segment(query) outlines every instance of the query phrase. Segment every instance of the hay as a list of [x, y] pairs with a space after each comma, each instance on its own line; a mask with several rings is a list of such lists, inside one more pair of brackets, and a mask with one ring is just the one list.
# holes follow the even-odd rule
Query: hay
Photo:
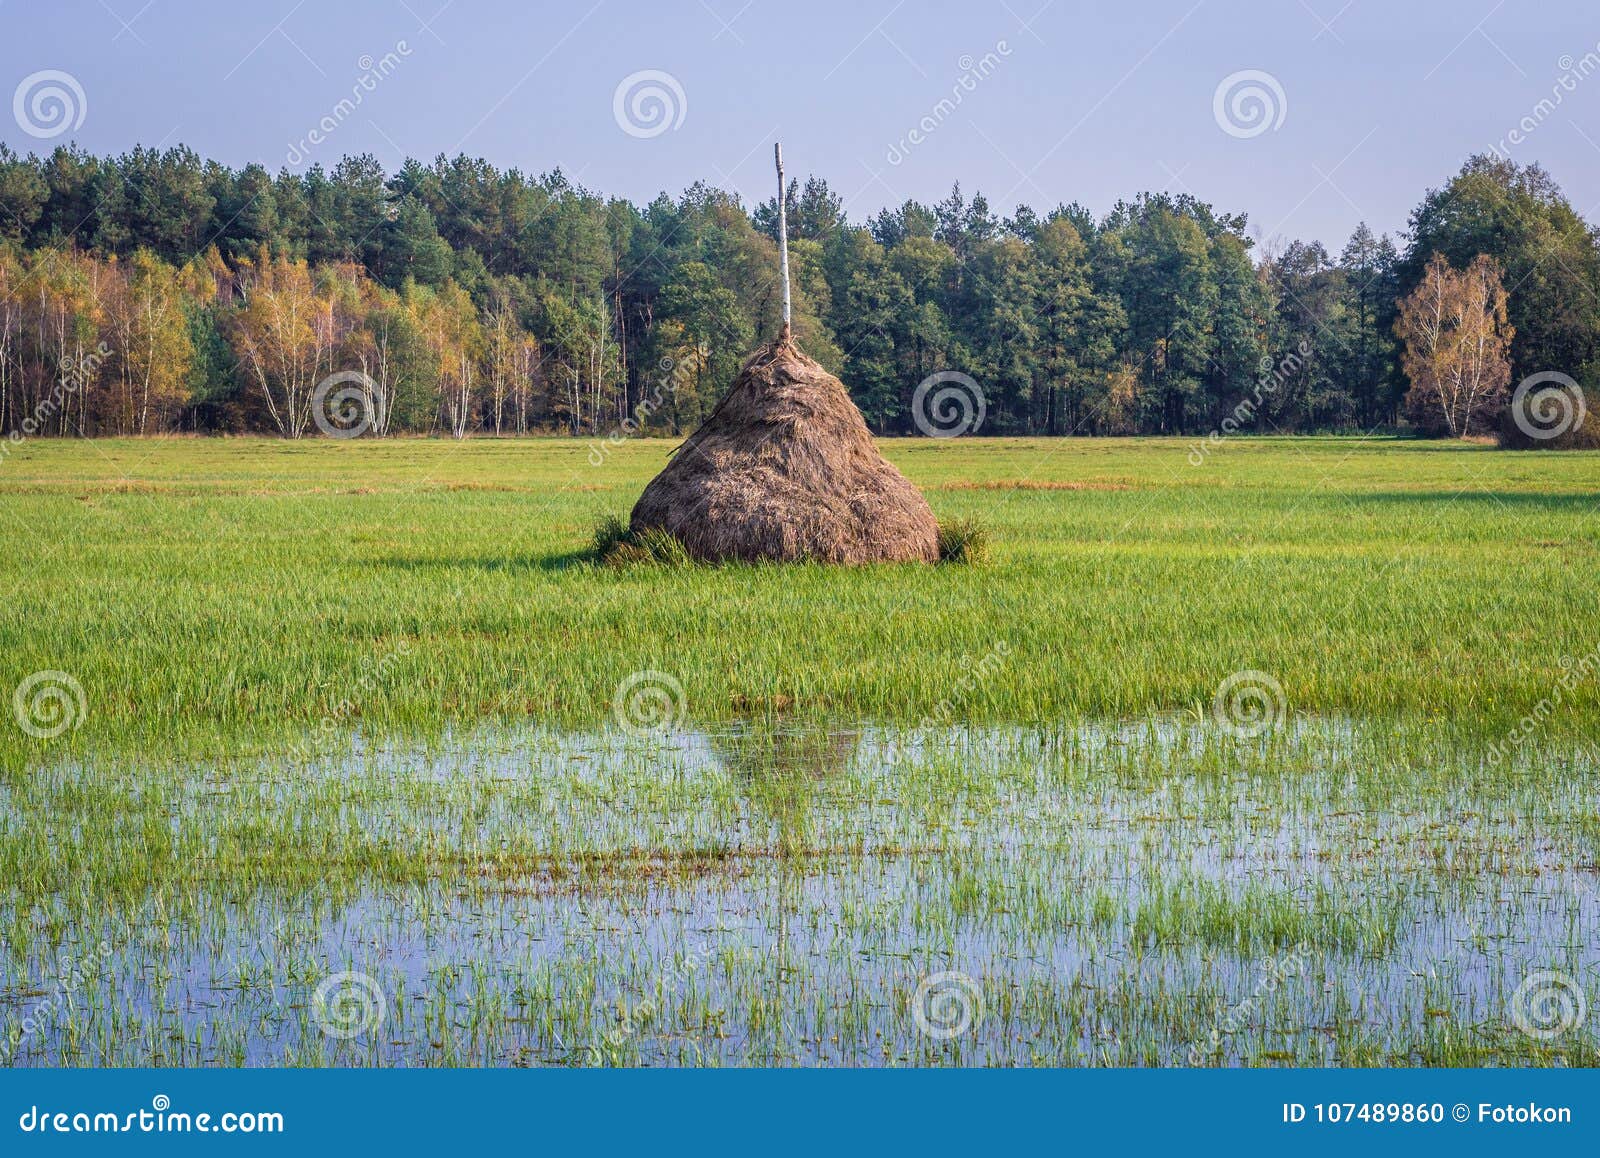
[[[1518, 426], [1514, 417], [1514, 408], [1507, 405], [1499, 435], [1499, 444], [1502, 448], [1525, 450], [1587, 450], [1600, 449], [1600, 391], [1585, 390], [1584, 412], [1581, 421], [1568, 420], [1562, 433], [1554, 437], [1535, 438]], [[1535, 413], [1535, 429], [1549, 429], [1545, 424], [1551, 419], [1560, 417], [1560, 411], [1552, 411], [1548, 414]]]
[[691, 557], [704, 561], [811, 561], [847, 564], [917, 561], [933, 563], [939, 560], [938, 530], [933, 514], [920, 492], [881, 456], [861, 415], [838, 380], [798, 349], [786, 329], [749, 359], [730, 391], [645, 490], [631, 513], [632, 532], [663, 531], [680, 540]]

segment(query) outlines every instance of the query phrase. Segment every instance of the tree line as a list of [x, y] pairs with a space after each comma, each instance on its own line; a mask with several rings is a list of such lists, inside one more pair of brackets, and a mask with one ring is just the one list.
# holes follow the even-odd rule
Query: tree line
[[[685, 432], [705, 416], [757, 341], [776, 332], [779, 308], [776, 197], [751, 209], [705, 183], [640, 206], [576, 186], [558, 171], [535, 178], [464, 156], [406, 163], [390, 176], [370, 154], [274, 176], [257, 164], [233, 170], [178, 147], [98, 158], [70, 147], [22, 158], [0, 145], [0, 432], [101, 435], [181, 430], [309, 435], [325, 428], [327, 383], [343, 383], [370, 433]], [[1408, 299], [1442, 274], [1491, 261], [1503, 293], [1502, 359], [1513, 381], [1555, 370], [1589, 382], [1600, 365], [1600, 251], [1595, 234], [1542, 169], [1482, 155], [1420, 201], [1399, 244], [1361, 225], [1336, 255], [1314, 241], [1255, 245], [1245, 215], [1223, 213], [1187, 194], [1143, 193], [1097, 217], [1076, 203], [997, 216], [981, 194], [902, 204], [855, 223], [822, 177], [793, 183], [787, 197], [795, 328], [806, 350], [842, 378], [877, 433], [916, 433], [912, 394], [931, 373], [959, 370], [982, 388], [985, 434], [1195, 434], [1244, 415], [1257, 432], [1365, 430], [1409, 420], [1436, 430], [1413, 390], [1419, 363], [1402, 342]]]

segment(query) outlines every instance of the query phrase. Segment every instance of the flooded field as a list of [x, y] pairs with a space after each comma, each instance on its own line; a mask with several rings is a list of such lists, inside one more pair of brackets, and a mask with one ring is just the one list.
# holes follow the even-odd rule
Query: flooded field
[[90, 760], [35, 769], [0, 788], [6, 891], [0, 913], [0, 1047], [13, 1065], [371, 1064], [376, 1065], [1366, 1065], [1595, 1064], [1599, 1061], [1600, 847], [1595, 750], [1567, 741], [1495, 747], [1441, 723], [1403, 726], [1300, 715], [1251, 735], [1191, 716], [1055, 728], [828, 725], [780, 719], [701, 730], [473, 730], [424, 745], [340, 739], [308, 756], [175, 768]]

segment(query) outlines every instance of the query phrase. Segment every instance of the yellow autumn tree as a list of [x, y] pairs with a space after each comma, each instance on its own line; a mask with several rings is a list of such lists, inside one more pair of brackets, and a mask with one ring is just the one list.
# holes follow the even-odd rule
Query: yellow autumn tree
[[7, 245], [0, 244], [0, 432], [10, 431], [17, 424], [21, 385], [21, 349], [25, 312], [22, 287], [26, 275], [22, 264]]
[[100, 420], [119, 434], [143, 434], [166, 425], [187, 399], [187, 379], [194, 351], [185, 310], [182, 274], [148, 250], [140, 248], [128, 262], [112, 264], [100, 297], [106, 312], [105, 327], [112, 368], [98, 408]]
[[1497, 261], [1480, 253], [1465, 270], [1455, 271], [1440, 253], [1429, 260], [1417, 289], [1400, 302], [1395, 331], [1404, 344], [1402, 365], [1411, 383], [1405, 402], [1408, 417], [1427, 433], [1464, 438], [1492, 431], [1504, 408], [1511, 375], [1509, 351], [1515, 331], [1507, 319], [1508, 294]]
[[476, 418], [478, 364], [484, 353], [485, 342], [477, 311], [468, 293], [453, 281], [448, 281], [435, 292], [415, 285], [408, 287], [408, 302], [415, 316], [437, 373], [440, 418], [454, 438], [464, 438]]
[[507, 405], [511, 405], [513, 421], [519, 434], [526, 429], [527, 394], [531, 385], [532, 370], [537, 363], [537, 342], [524, 332], [509, 294], [499, 293], [482, 324], [486, 349], [485, 367], [489, 393], [489, 415], [496, 435], [502, 434], [505, 423]]
[[244, 305], [232, 317], [233, 334], [239, 358], [279, 434], [289, 439], [305, 436], [311, 421], [312, 398], [318, 382], [331, 371], [336, 337], [331, 296], [320, 293], [316, 278], [305, 262], [269, 257], [263, 252], [256, 261], [243, 263], [237, 285]]
[[104, 263], [74, 249], [35, 254], [25, 280], [33, 356], [23, 368], [23, 409], [18, 425], [24, 432], [63, 435], [88, 430], [91, 399], [99, 386], [104, 356], [100, 343], [104, 317], [101, 292], [106, 280]]

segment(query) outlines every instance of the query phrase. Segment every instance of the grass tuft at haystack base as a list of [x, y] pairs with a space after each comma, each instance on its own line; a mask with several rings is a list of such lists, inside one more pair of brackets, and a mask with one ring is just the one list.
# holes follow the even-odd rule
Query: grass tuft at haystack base
[[948, 564], [980, 564], [988, 561], [989, 554], [989, 533], [987, 527], [975, 519], [958, 519], [939, 524], [938, 539], [940, 562]]
[[760, 561], [854, 564], [939, 561], [939, 529], [930, 507], [916, 487], [882, 457], [863, 418], [840, 381], [799, 349], [786, 326], [776, 338], [748, 360], [729, 392], [644, 491], [631, 513], [630, 530], [634, 536], [661, 532], [677, 540], [692, 559], [709, 562]]
[[636, 533], [617, 515], [606, 515], [596, 528], [593, 538], [593, 555], [596, 562], [611, 566], [625, 566], [639, 564], [670, 566], [684, 565], [693, 562], [679, 540], [665, 532], [652, 529]]
[[[613, 513], [604, 516], [593, 532], [590, 559], [605, 566], [622, 567], [636, 565], [683, 566], [697, 563], [678, 537], [657, 528], [634, 531], [629, 524]], [[978, 565], [989, 562], [989, 529], [977, 519], [956, 519], [938, 524], [937, 535], [939, 563], [943, 565]]]

